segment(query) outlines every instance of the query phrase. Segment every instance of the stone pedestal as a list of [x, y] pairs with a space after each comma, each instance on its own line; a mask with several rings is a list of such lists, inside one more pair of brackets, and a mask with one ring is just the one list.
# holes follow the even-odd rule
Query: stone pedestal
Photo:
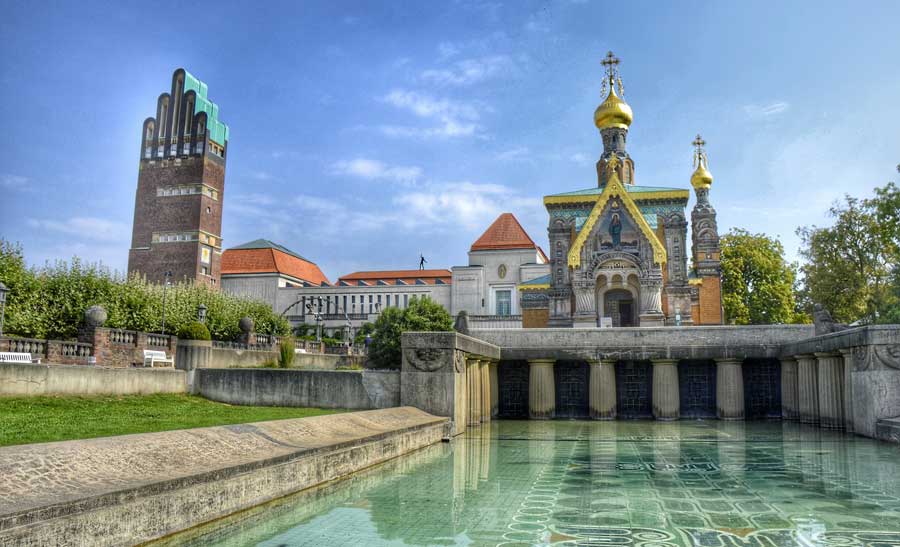
[[555, 409], [555, 398], [554, 359], [538, 359], [529, 361], [529, 418], [534, 419], [549, 419], [553, 417]]
[[605, 360], [590, 360], [589, 395], [590, 418], [597, 420], [612, 420], [616, 419], [617, 402], [615, 370], [615, 360]]
[[818, 391], [818, 383], [817, 376], [816, 359], [814, 355], [803, 354], [794, 356], [798, 363], [798, 404], [800, 419], [801, 423], [814, 424], [818, 424], [819, 420]]
[[744, 420], [744, 397], [742, 359], [726, 358], [723, 359], [716, 359], [717, 371], [716, 401], [718, 418], [722, 420]]
[[796, 360], [792, 358], [780, 358], [781, 366], [782, 413], [783, 420], [795, 421], [799, 419], [798, 396], [798, 364]]
[[479, 426], [481, 422], [481, 381], [480, 360], [476, 358], [468, 358], [466, 371], [467, 375], [468, 427]]
[[673, 359], [658, 359], [652, 361], [653, 368], [652, 403], [654, 417], [658, 420], [677, 420], [680, 416], [680, 399], [677, 360]]
[[853, 432], [854, 429], [853, 424], [854, 420], [853, 415], [853, 398], [852, 375], [853, 366], [852, 355], [852, 350], [848, 348], [839, 350], [842, 360], [843, 374], [844, 378], [843, 385], [843, 395], [844, 419], [845, 429], [849, 432]]
[[490, 422], [491, 418], [491, 391], [489, 367], [489, 361], [482, 358], [479, 362], [480, 377], [481, 385], [481, 422]]
[[844, 427], [843, 384], [843, 357], [838, 353], [816, 353], [816, 367], [818, 371], [818, 389], [819, 421], [821, 428], [840, 429]]
[[498, 373], [499, 361], [490, 361], [489, 368], [490, 392], [491, 410], [490, 414], [492, 418], [497, 416], [499, 411], [499, 384]]

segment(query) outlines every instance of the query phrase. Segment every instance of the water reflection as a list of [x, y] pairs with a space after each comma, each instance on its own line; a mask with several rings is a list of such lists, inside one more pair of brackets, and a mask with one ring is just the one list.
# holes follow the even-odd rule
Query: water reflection
[[657, 545], [709, 546], [766, 545], [900, 545], [900, 460], [896, 446], [792, 423], [695, 421], [665, 422], [499, 421], [475, 429], [451, 443], [433, 446], [326, 487], [305, 492], [166, 542], [175, 545], [553, 545]]

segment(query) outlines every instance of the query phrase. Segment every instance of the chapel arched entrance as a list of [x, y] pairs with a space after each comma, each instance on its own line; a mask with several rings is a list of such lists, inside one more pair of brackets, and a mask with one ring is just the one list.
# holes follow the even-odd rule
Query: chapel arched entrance
[[603, 293], [603, 312], [604, 316], [612, 318], [612, 327], [629, 327], [637, 325], [636, 318], [636, 305], [633, 294], [629, 291], [625, 289], [611, 289]]

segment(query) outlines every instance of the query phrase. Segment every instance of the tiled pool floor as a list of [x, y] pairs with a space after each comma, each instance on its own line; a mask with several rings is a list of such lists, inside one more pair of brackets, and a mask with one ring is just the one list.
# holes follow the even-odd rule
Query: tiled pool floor
[[695, 421], [668, 422], [496, 421], [447, 444], [436, 445], [327, 486], [303, 492], [166, 541], [174, 545], [355, 546], [476, 545], [714, 546], [718, 547], [804, 545], [900, 547], [900, 449], [894, 445], [791, 423]]

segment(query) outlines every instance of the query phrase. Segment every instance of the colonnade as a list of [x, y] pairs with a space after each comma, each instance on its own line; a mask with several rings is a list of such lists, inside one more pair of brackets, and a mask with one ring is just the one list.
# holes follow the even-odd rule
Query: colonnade
[[[597, 420], [611, 420], [617, 418], [616, 360], [610, 359], [588, 360], [589, 368], [588, 404], [590, 417]], [[652, 413], [656, 420], [679, 420], [681, 406], [678, 363], [678, 359], [653, 359], [652, 363]], [[717, 417], [724, 420], [739, 420], [744, 418], [743, 360], [732, 358], [715, 359], [717, 368], [716, 383]], [[556, 361], [552, 359], [529, 359], [529, 418], [534, 419], [549, 419], [554, 417], [556, 402], [554, 367]]]
[[466, 406], [467, 426], [471, 427], [479, 426], [483, 423], [488, 422], [497, 415], [499, 408], [499, 396], [498, 373], [497, 368], [500, 361], [471, 356], [466, 359], [466, 393], [465, 402]]
[[832, 429], [853, 429], [852, 404], [852, 391], [849, 378], [850, 374], [850, 350], [841, 350], [837, 352], [803, 354], [782, 358], [782, 388], [783, 418]]

